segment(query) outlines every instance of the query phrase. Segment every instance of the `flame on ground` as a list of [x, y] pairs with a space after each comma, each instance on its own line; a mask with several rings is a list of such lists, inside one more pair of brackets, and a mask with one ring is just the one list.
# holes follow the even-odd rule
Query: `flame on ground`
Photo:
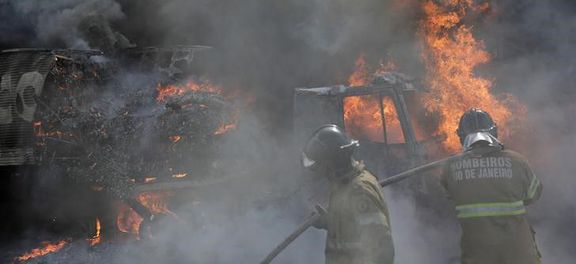
[[[364, 139], [376, 142], [386, 142], [391, 144], [398, 143], [402, 143], [404, 139], [401, 126], [393, 100], [389, 97], [383, 97], [382, 101], [386, 127], [385, 133], [382, 122], [382, 112], [380, 108], [379, 95], [367, 95], [365, 96], [352, 96], [344, 98], [344, 121], [346, 130], [353, 138]], [[370, 84], [371, 80], [375, 73], [381, 73], [395, 69], [393, 62], [384, 63], [380, 62], [380, 66], [377, 70], [373, 71], [368, 67], [363, 55], [360, 55], [355, 63], [355, 70], [348, 79], [348, 84], [352, 87], [366, 86]], [[386, 139], [383, 137], [386, 132]]]
[[52, 253], [56, 252], [62, 249], [68, 242], [67, 240], [60, 240], [62, 241], [53, 242], [47, 241], [41, 242], [41, 247], [37, 248], [36, 248], [25, 254], [21, 256], [17, 257], [17, 260], [23, 262], [21, 261], [26, 261], [30, 259], [46, 255]]
[[478, 107], [488, 111], [500, 127], [508, 127], [508, 130], [501, 133], [506, 138], [506, 132], [510, 132], [511, 123], [523, 117], [526, 110], [516, 99], [509, 95], [502, 99], [498, 98], [491, 94], [492, 82], [475, 74], [477, 66], [488, 63], [490, 59], [490, 55], [486, 50], [482, 42], [474, 38], [471, 26], [465, 24], [463, 20], [468, 11], [477, 12], [490, 9], [487, 2], [479, 4], [469, 0], [451, 0], [439, 2], [430, 0], [426, 0], [422, 5], [425, 17], [420, 24], [420, 35], [424, 46], [422, 56], [425, 62], [427, 70], [427, 76], [426, 80], [431, 92], [424, 96], [423, 102], [427, 111], [439, 113], [441, 117], [440, 123], [436, 132], [436, 136], [446, 136], [444, 146], [447, 151], [454, 151], [460, 149], [460, 142], [455, 132], [462, 113], [473, 107]]

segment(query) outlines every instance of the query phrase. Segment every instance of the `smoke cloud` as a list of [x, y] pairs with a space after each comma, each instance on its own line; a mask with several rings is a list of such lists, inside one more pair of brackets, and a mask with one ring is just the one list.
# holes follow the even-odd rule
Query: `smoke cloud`
[[[358, 54], [364, 54], [369, 64], [376, 65], [380, 59], [395, 61], [400, 71], [419, 77], [424, 77], [417, 34], [421, 13], [416, 0], [400, 1], [290, 0], [286, 1], [248, 0], [241, 1], [175, 0], [162, 1], [148, 0], [62, 0], [54, 1], [0, 0], [0, 48], [36, 47], [97, 48], [111, 54], [129, 46], [162, 46], [193, 44], [213, 46], [215, 51], [204, 63], [208, 76], [229, 91], [235, 91], [254, 102], [243, 119], [239, 120], [238, 133], [222, 146], [222, 155], [240, 154], [247, 163], [229, 167], [225, 174], [245, 177], [254, 185], [230, 187], [209, 200], [187, 204], [182, 210], [203, 213], [195, 230], [167, 229], [158, 240], [167, 245], [153, 250], [132, 245], [108, 249], [110, 263], [157, 263], [167, 258], [176, 261], [191, 260], [197, 263], [255, 263], [310, 213], [314, 199], [309, 199], [323, 182], [308, 186], [309, 179], [302, 177], [297, 163], [299, 142], [291, 142], [292, 89], [344, 83]], [[544, 263], [572, 263], [576, 256], [572, 249], [576, 242], [576, 230], [568, 228], [576, 221], [575, 195], [571, 187], [575, 185], [576, 128], [573, 115], [575, 111], [576, 49], [576, 5], [571, 0], [527, 1], [502, 0], [491, 1], [493, 15], [479, 22], [473, 29], [477, 37], [482, 40], [493, 57], [490, 63], [482, 67], [481, 74], [494, 79], [494, 92], [510, 92], [528, 106], [528, 119], [524, 129], [506, 144], [527, 156], [544, 184], [543, 198], [529, 209], [529, 216], [534, 224]], [[398, 263], [450, 263], [458, 260], [458, 230], [456, 221], [439, 221], [433, 213], [417, 209], [412, 198], [386, 188]], [[323, 258], [323, 232], [315, 230], [307, 233], [278, 258], [278, 263], [320, 263]], [[307, 186], [302, 193], [292, 193], [303, 185]], [[94, 256], [94, 262], [103, 262], [100, 256]], [[77, 256], [92, 256], [91, 251]], [[241, 171], [247, 165], [250, 169]]]

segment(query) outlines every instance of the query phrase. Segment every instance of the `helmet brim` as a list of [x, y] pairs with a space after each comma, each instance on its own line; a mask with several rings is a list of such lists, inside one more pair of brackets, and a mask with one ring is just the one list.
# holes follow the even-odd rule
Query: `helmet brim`
[[309, 169], [313, 168], [316, 164], [317, 162], [311, 159], [307, 156], [305, 152], [302, 152], [302, 156], [301, 161], [303, 167], [307, 169]]
[[486, 142], [491, 146], [495, 146], [502, 145], [500, 141], [489, 132], [487, 131], [478, 131], [480, 132], [476, 132], [468, 134], [464, 140], [463, 144], [463, 150], [466, 151], [470, 150], [475, 143], [482, 141]]

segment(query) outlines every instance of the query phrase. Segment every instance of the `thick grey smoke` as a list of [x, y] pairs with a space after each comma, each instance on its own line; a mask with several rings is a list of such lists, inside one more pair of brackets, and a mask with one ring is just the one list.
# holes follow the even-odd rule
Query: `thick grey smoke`
[[[0, 47], [41, 46], [75, 48], [99, 48], [109, 52], [129, 45], [130, 41], [141, 46], [166, 46], [178, 44], [197, 44], [214, 46], [216, 53], [205, 65], [216, 80], [230, 90], [238, 90], [255, 101], [245, 123], [251, 129], [239, 128], [240, 133], [227, 144], [223, 154], [238, 153], [252, 162], [233, 167], [226, 172], [230, 177], [250, 175], [249, 180], [253, 185], [228, 189], [215, 199], [191, 204], [190, 212], [202, 211], [209, 220], [185, 237], [169, 230], [162, 234], [160, 241], [170, 246], [151, 251], [122, 247], [118, 253], [110, 256], [117, 263], [158, 262], [167, 257], [192, 260], [201, 263], [252, 263], [257, 261], [308, 214], [309, 193], [296, 195], [296, 199], [278, 199], [308, 181], [298, 177], [296, 143], [290, 141], [292, 88], [344, 83], [358, 55], [363, 52], [371, 65], [382, 59], [394, 59], [400, 70], [418, 77], [423, 75], [416, 34], [420, 13], [415, 1], [406, 1], [406, 6], [399, 5], [400, 1], [363, 0], [359, 1], [299, 0], [282, 1], [252, 0], [237, 1], [179, 0], [106, 0], [12, 1], [0, 0], [0, 34], [12, 38], [1, 38]], [[529, 209], [544, 263], [573, 263], [576, 234], [572, 226], [576, 218], [575, 195], [573, 191], [576, 149], [575, 105], [576, 57], [575, 53], [576, 5], [570, 0], [528, 1], [501, 0], [492, 2], [495, 16], [479, 23], [473, 28], [493, 56], [493, 61], [482, 68], [482, 73], [495, 79], [495, 90], [511, 92], [528, 106], [528, 126], [509, 145], [527, 155], [544, 184], [543, 199]], [[441, 221], [428, 212], [417, 210], [411, 197], [394, 194], [387, 188], [398, 263], [449, 263], [458, 258], [458, 234], [455, 221]], [[279, 257], [279, 263], [317, 263], [322, 259], [323, 231], [310, 231]], [[228, 201], [241, 201], [241, 206], [234, 206]]]
[[[86, 49], [100, 49], [109, 53], [113, 52], [115, 48], [123, 48], [129, 46], [129, 41], [120, 33], [111, 29], [110, 23], [125, 18], [120, 6], [115, 0], [91, 0], [87, 1], [77, 0], [45, 1], [24, 1], [7, 1], [0, 4], [9, 12], [13, 12], [12, 16], [18, 17], [22, 20], [12, 20], [12, 27], [17, 26], [27, 27], [34, 32], [31, 42], [41, 46], [52, 46], [61, 45], [60, 48]], [[30, 43], [22, 43], [28, 47]]]
[[508, 91], [519, 97], [528, 106], [528, 119], [524, 130], [511, 145], [529, 158], [536, 172], [543, 182], [544, 188], [541, 200], [529, 209], [531, 217], [535, 225], [537, 242], [543, 256], [544, 263], [573, 263], [576, 256], [572, 249], [576, 243], [576, 233], [571, 229], [564, 228], [576, 219], [573, 187], [576, 183], [574, 176], [575, 166], [572, 158], [576, 155], [576, 128], [573, 121], [574, 117], [576, 93], [574, 87], [576, 68], [575, 42], [576, 18], [576, 7], [572, 1], [554, 0], [550, 1], [499, 1], [494, 4], [498, 16], [495, 21], [486, 24], [482, 31], [488, 47], [494, 56], [494, 60], [489, 66], [491, 75], [495, 77], [496, 89]]

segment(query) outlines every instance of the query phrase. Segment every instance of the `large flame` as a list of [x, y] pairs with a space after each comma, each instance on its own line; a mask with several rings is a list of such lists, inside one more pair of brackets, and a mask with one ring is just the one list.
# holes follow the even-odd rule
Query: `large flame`
[[[439, 113], [441, 120], [435, 135], [446, 136], [444, 147], [449, 151], [456, 151], [461, 145], [455, 132], [462, 113], [473, 107], [477, 107], [487, 110], [501, 127], [506, 127], [515, 118], [521, 118], [525, 112], [524, 107], [517, 102], [512, 96], [502, 99], [496, 98], [491, 92], [492, 82], [475, 74], [475, 69], [480, 65], [485, 64], [490, 61], [490, 55], [486, 50], [482, 42], [474, 38], [471, 26], [465, 24], [464, 18], [468, 12], [483, 12], [489, 10], [487, 1], [479, 4], [475, 1], [465, 0], [455, 0], [439, 1], [426, 0], [422, 5], [425, 16], [420, 25], [420, 33], [423, 43], [423, 58], [426, 64], [427, 72], [427, 83], [431, 91], [425, 95], [424, 101], [425, 107], [428, 111]], [[500, 134], [506, 136], [506, 132]]]
[[32, 250], [16, 258], [19, 261], [26, 261], [30, 259], [42, 256], [59, 251], [60, 250], [68, 243], [67, 240], [60, 240], [62, 241], [52, 242], [46, 241], [42, 242], [40, 247]]
[[[384, 135], [384, 129], [382, 126], [382, 116], [379, 99], [377, 95], [367, 95], [365, 96], [353, 96], [344, 98], [344, 121], [347, 132], [354, 138], [364, 139], [376, 142], [385, 142]], [[348, 79], [348, 84], [352, 87], [366, 86], [370, 84], [371, 80], [375, 73], [382, 73], [394, 69], [394, 64], [390, 62], [386, 63], [380, 63], [380, 67], [373, 72], [367, 65], [364, 55], [360, 55], [355, 63], [355, 69]], [[383, 97], [384, 113], [386, 128], [386, 139], [388, 143], [402, 143], [403, 137], [401, 126], [393, 100], [389, 97]]]

